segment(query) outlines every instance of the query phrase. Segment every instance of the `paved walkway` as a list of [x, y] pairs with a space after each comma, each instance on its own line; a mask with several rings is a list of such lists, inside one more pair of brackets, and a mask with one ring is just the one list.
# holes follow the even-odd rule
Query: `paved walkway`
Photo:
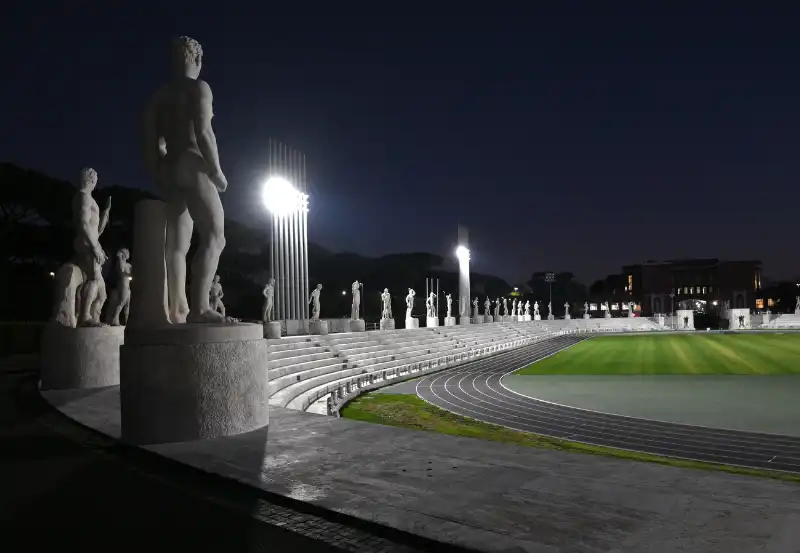
[[[800, 484], [585, 455], [556, 452], [384, 426], [275, 408], [271, 410], [270, 428], [224, 439], [147, 447], [160, 455], [282, 495], [435, 539], [488, 552], [559, 553], [563, 552], [668, 553], [722, 553], [759, 551], [763, 553], [797, 553], [800, 542]], [[65, 394], [51, 398], [64, 412], [111, 435], [119, 435], [119, 397], [116, 388], [84, 396]]]
[[294, 510], [291, 506], [266, 500], [262, 493], [137, 450], [132, 451], [67, 419], [43, 400], [36, 389], [38, 377], [29, 362], [0, 360], [0, 526], [3, 530], [0, 545], [2, 551], [112, 551], [134, 549], [237, 552], [304, 553], [352, 551], [388, 552], [441, 551], [439, 546], [404, 545], [361, 524], [352, 526], [314, 512]]

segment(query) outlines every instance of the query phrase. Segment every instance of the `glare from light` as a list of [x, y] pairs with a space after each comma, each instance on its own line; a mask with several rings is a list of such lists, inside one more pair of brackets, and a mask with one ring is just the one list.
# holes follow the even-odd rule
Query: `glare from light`
[[455, 253], [460, 262], [465, 262], [469, 261], [470, 257], [470, 251], [466, 247], [462, 246], [458, 246]]
[[274, 215], [280, 217], [284, 217], [306, 208], [307, 202], [307, 195], [297, 191], [287, 179], [279, 176], [271, 176], [264, 185], [262, 192], [262, 200], [266, 208]]
[[713, 301], [712, 303], [715, 307], [718, 303], [717, 301]]
[[520, 290], [519, 289], [518, 287], [514, 287], [514, 290], [515, 292]]
[[343, 296], [346, 295], [346, 291], [344, 290], [343, 289], [341, 293]]
[[55, 273], [54, 272], [50, 272], [49, 275], [49, 276], [54, 277], [55, 275]]

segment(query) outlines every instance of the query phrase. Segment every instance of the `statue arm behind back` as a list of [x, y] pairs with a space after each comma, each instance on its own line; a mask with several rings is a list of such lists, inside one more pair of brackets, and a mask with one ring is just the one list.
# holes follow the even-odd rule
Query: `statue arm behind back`
[[192, 113], [196, 142], [211, 174], [222, 174], [218, 153], [216, 138], [211, 123], [213, 116], [213, 96], [209, 85], [202, 80], [198, 80], [193, 99]]

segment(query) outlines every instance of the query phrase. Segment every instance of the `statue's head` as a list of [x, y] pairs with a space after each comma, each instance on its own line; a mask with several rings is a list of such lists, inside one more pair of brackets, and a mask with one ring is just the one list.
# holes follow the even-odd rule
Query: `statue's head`
[[388, 293], [389, 292], [387, 287], [386, 289], [385, 287], [384, 292], [384, 293]]
[[125, 261], [129, 261], [130, 255], [129, 251], [127, 248], [123, 248], [119, 250], [118, 249], [117, 255], [118, 259]]
[[213, 281], [215, 283], [219, 283], [220, 281], [220, 277], [218, 274], [214, 276]]
[[322, 290], [322, 284], [318, 284], [316, 287], [317, 290]]
[[268, 281], [268, 284], [274, 286], [275, 283], [275, 279], [272, 277], [270, 277]]
[[86, 167], [82, 169], [80, 173], [80, 182], [79, 186], [82, 191], [92, 192], [96, 186], [98, 178], [97, 173], [94, 169]]
[[189, 37], [183, 36], [173, 40], [172, 51], [172, 61], [175, 72], [188, 77], [195, 79], [199, 76], [201, 70], [203, 51], [201, 45], [195, 40]]

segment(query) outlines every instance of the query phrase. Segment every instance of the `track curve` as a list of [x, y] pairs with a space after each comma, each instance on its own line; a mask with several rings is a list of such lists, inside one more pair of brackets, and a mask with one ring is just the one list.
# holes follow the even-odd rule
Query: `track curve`
[[583, 443], [679, 458], [753, 468], [800, 473], [800, 438], [796, 437], [728, 430], [664, 422], [596, 412], [551, 403], [518, 394], [504, 387], [501, 382], [503, 376], [582, 341], [586, 337], [574, 335], [564, 335], [545, 340], [424, 377], [417, 382], [416, 394], [428, 403], [460, 415], [526, 432]]

